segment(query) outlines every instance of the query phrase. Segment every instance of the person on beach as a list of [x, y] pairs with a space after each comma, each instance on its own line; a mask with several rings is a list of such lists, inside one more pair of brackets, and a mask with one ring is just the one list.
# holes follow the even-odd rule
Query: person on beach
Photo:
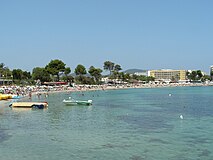
[[30, 90], [29, 95], [29, 99], [32, 99], [32, 94]]
[[48, 96], [48, 92], [45, 92], [44, 95], [46, 99]]
[[40, 99], [41, 93], [37, 92], [36, 95], [37, 93], [38, 99]]

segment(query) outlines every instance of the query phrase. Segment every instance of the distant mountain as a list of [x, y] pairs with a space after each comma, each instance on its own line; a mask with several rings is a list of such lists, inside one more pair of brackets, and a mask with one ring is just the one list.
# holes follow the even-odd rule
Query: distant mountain
[[[78, 76], [74, 73], [70, 73], [72, 74], [68, 74], [74, 77]], [[88, 73], [83, 76], [90, 77], [92, 76]]]
[[136, 69], [129, 69], [123, 72], [126, 73], [133, 74], [137, 72], [146, 72], [148, 70]]
[[[76, 77], [77, 75], [75, 73], [72, 73], [68, 74], [68, 76]], [[61, 77], [66, 76], [64, 75], [66, 74], [62, 73], [58, 75]], [[92, 76], [88, 73], [83, 76], [90, 77]]]
[[[148, 70], [136, 69], [129, 69], [125, 71], [122, 72], [126, 73], [133, 74], [137, 72], [140, 72], [138, 73], [142, 72], [146, 72]], [[71, 73], [68, 75], [75, 77], [76, 77], [76, 74], [75, 73]], [[90, 77], [92, 76], [88, 73], [85, 75], [84, 76]], [[60, 76], [63, 77], [61, 76], [66, 76], [62, 73]], [[103, 74], [108, 76], [110, 74]]]

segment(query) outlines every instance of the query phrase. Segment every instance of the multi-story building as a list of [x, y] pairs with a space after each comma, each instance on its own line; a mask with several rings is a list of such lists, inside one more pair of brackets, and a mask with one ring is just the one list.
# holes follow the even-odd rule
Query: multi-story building
[[211, 66], [210, 67], [210, 76], [213, 71], [213, 65]]
[[172, 80], [179, 81], [186, 81], [186, 70], [176, 70], [165, 69], [161, 70], [153, 70], [149, 71], [149, 76], [150, 76], [154, 77], [156, 80], [169, 81], [174, 81]]
[[213, 78], [213, 65], [211, 66], [210, 67], [210, 74], [212, 80]]
[[148, 71], [146, 70], [143, 70], [133, 73], [138, 76], [148, 76]]

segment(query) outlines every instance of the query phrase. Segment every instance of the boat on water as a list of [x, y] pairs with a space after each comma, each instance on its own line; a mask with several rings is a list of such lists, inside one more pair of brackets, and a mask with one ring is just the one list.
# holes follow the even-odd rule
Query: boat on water
[[48, 103], [46, 102], [14, 102], [10, 104], [9, 107], [14, 108], [24, 108], [39, 109], [46, 109], [48, 107]]
[[12, 99], [20, 99], [21, 97], [22, 96], [16, 95], [12, 95]]
[[0, 100], [4, 100], [13, 99], [20, 99], [21, 97], [21, 96], [9, 94], [0, 94]]
[[70, 99], [64, 99], [63, 102], [65, 105], [92, 105], [92, 100], [75, 100], [70, 97], [68, 98]]
[[12, 98], [12, 95], [8, 94], [0, 94], [0, 100], [7, 100]]

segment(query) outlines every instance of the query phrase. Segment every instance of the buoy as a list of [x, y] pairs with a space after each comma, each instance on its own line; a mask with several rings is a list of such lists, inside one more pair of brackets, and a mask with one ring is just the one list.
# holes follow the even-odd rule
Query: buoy
[[172, 94], [169, 94], [169, 96], [172, 96]]
[[180, 119], [183, 119], [183, 115], [180, 115]]

